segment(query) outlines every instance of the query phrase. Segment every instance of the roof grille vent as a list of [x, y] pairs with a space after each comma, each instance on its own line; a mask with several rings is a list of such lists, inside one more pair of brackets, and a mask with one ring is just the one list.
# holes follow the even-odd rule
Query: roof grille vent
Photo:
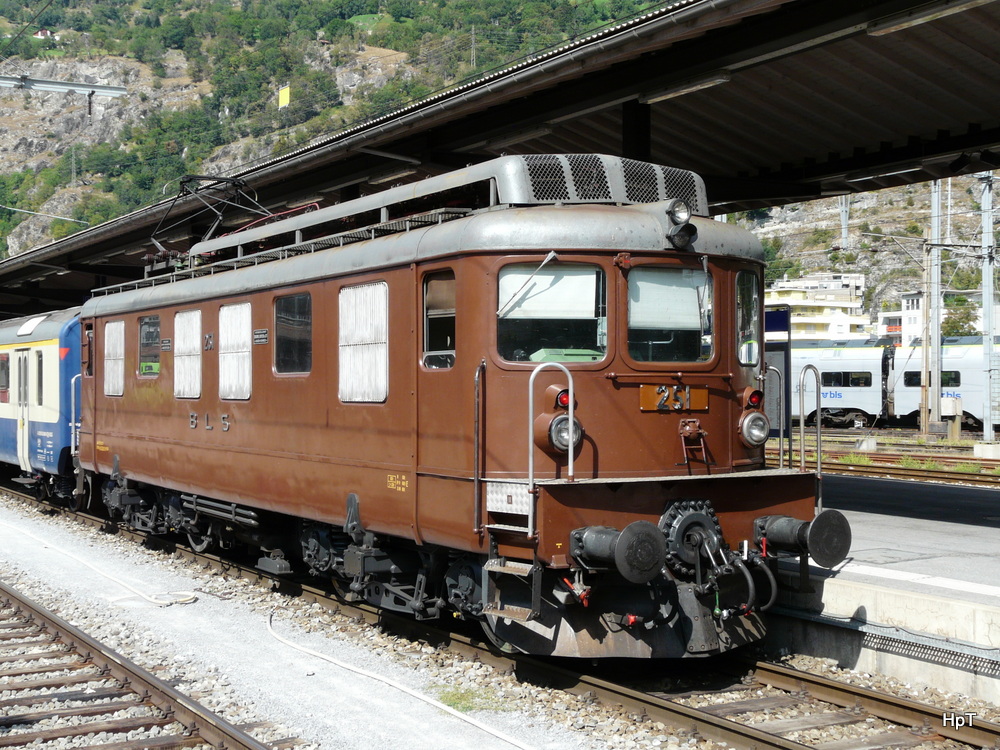
[[629, 201], [640, 203], [654, 202], [660, 199], [661, 192], [656, 165], [646, 162], [642, 162], [624, 158], [622, 161], [627, 197]]
[[570, 167], [577, 200], [586, 201], [606, 201], [612, 198], [604, 165], [599, 156], [595, 155], [571, 155], [567, 157]]
[[558, 155], [539, 154], [523, 156], [526, 165], [534, 199], [540, 202], [566, 201], [570, 199], [567, 176], [563, 167], [563, 162]]

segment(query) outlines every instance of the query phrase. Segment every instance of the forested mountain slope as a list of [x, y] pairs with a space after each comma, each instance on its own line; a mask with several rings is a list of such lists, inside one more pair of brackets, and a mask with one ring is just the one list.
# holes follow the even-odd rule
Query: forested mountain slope
[[[48, 0], [29, 5], [19, 0], [0, 0], [0, 75], [125, 86], [129, 94], [120, 100], [86, 96], [0, 88], [0, 205], [19, 209], [0, 208], [0, 254], [16, 253], [79, 229], [81, 222], [96, 223], [173, 194], [178, 177], [192, 173], [220, 174], [363, 120], [385, 114], [414, 99], [657, 4], [632, 0], [386, 0], [135, 0]], [[279, 109], [277, 91], [287, 84], [291, 93], [289, 106]], [[23, 210], [66, 217], [77, 222], [33, 216]]]

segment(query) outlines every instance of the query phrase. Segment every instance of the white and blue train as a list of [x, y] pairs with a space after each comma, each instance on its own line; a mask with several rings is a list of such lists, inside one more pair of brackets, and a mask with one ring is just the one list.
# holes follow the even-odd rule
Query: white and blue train
[[[799, 419], [799, 381], [803, 367], [810, 364], [818, 368], [820, 379], [820, 403], [822, 423], [829, 426], [875, 426], [917, 423], [921, 399], [921, 378], [923, 355], [921, 346], [896, 346], [882, 342], [828, 340], [812, 342], [794, 342], [791, 351], [791, 400], [793, 419]], [[948, 337], [942, 340], [941, 398], [961, 399], [950, 403], [961, 405], [963, 425], [981, 429], [984, 410], [986, 371], [981, 337]], [[815, 378], [807, 374], [805, 381], [804, 408], [807, 424], [816, 422]], [[994, 386], [993, 413], [1000, 416], [1000, 405]]]
[[20, 482], [33, 486], [40, 496], [50, 495], [69, 498], [73, 493], [75, 424], [79, 421], [79, 396], [81, 349], [79, 308], [0, 322], [0, 462], [21, 468]]

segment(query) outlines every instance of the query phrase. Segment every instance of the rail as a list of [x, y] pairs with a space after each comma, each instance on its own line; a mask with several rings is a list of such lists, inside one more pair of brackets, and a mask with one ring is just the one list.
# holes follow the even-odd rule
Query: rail
[[[620, 706], [640, 716], [732, 747], [779, 748], [783, 750], [804, 750], [808, 746], [782, 735], [835, 724], [861, 723], [870, 717], [897, 725], [873, 729], [874, 735], [856, 738], [851, 747], [902, 747], [948, 739], [973, 747], [1000, 747], [1000, 726], [977, 718], [975, 723], [947, 722], [945, 709], [772, 663], [738, 664], [733, 677], [739, 681], [730, 688], [719, 688], [717, 679], [710, 680], [711, 687], [667, 694], [640, 688], [525, 655], [506, 656], [491, 649], [483, 639], [454, 630], [440, 630], [427, 621], [418, 621], [364, 604], [344, 601], [332, 590], [306, 584], [298, 590], [301, 597], [353, 619], [388, 629], [405, 637], [444, 644], [449, 649], [500, 668], [511, 669], [512, 662], [519, 679], [544, 680], [574, 694], [584, 694], [603, 703]], [[170, 544], [170, 549], [183, 558], [262, 585], [273, 587], [274, 576], [263, 575], [258, 568]], [[704, 693], [719, 696], [732, 692], [735, 701], [715, 701], [699, 708], [678, 701]], [[790, 721], [770, 717], [776, 703], [805, 708]], [[106, 523], [101, 519], [73, 512], [74, 519], [100, 528]], [[835, 709], [815, 705], [815, 701], [845, 708], [852, 715], [841, 722]], [[788, 694], [780, 697], [760, 695], [758, 691], [765, 685]], [[124, 535], [138, 541], [151, 539], [146, 534], [123, 529]], [[37, 498], [12, 490], [30, 504], [46, 505]], [[763, 718], [764, 724], [748, 724], [738, 716]]]
[[[35, 723], [37, 730], [4, 736], [1, 746], [23, 746], [81, 737], [89, 733], [104, 731], [115, 734], [144, 733], [149, 727], [166, 726], [176, 722], [184, 727], [184, 734], [172, 737], [158, 736], [155, 746], [165, 746], [164, 740], [173, 740], [176, 747], [201, 744], [237, 750], [272, 750], [271, 746], [255, 739], [173, 687], [56, 615], [28, 599], [0, 581], [0, 602], [6, 610], [4, 632], [11, 636], [19, 626], [29, 636], [44, 632], [46, 642], [66, 650], [21, 654], [20, 660], [39, 662], [35, 668], [11, 672], [20, 678], [19, 691], [32, 686], [24, 678], [42, 674], [38, 684], [48, 679], [51, 687], [68, 691], [71, 685], [81, 684], [81, 674], [91, 682], [111, 679], [118, 684], [113, 694], [116, 699], [130, 694], [140, 696], [140, 703], [100, 704], [101, 695], [92, 689], [93, 698], [51, 694], [52, 701], [75, 700], [98, 704], [17, 714], [24, 724]], [[135, 705], [148, 705], [157, 715], [109, 719], [102, 722], [69, 721], [66, 729], [47, 729], [42, 727], [43, 722], [59, 717], [101, 717]], [[55, 653], [73, 660], [63, 665], [49, 666], [43, 660]], [[30, 697], [5, 700], [6, 705], [30, 705], [39, 701]], [[153, 747], [136, 738], [133, 747]], [[63, 667], [68, 676], [59, 676], [59, 667]], [[83, 672], [85, 667], [94, 671], [93, 675]]]
[[[528, 391], [528, 425], [527, 438], [528, 460], [528, 490], [532, 498], [537, 497], [534, 473], [534, 423], [535, 419], [534, 402], [534, 387], [536, 376], [543, 370], [553, 368], [560, 370], [568, 379], [569, 402], [568, 407], [569, 430], [567, 479], [572, 482], [574, 478], [574, 454], [576, 448], [574, 442], [575, 423], [574, 419], [575, 401], [574, 381], [571, 373], [563, 364], [554, 362], [547, 362], [538, 365], [532, 372], [529, 380]], [[532, 499], [529, 505], [528, 532], [528, 537], [535, 536], [535, 503]]]

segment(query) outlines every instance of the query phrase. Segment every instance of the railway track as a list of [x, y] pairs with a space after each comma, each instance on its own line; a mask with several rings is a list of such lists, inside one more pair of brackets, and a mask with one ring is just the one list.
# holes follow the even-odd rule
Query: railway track
[[0, 703], [0, 748], [35, 746], [58, 741], [65, 747], [91, 747], [99, 745], [110, 750], [141, 750], [145, 748], [174, 748], [204, 746], [245, 750], [276, 750], [272, 745], [263, 744], [135, 664], [42, 607], [21, 596], [17, 591], [0, 582], [0, 689], [4, 696]]
[[[825, 750], [874, 750], [878, 748], [929, 747], [948, 741], [973, 748], [1000, 747], [1000, 725], [936, 707], [767, 662], [757, 662], [743, 681], [721, 689], [689, 691], [681, 694], [636, 690], [580, 674], [575, 689], [590, 692], [601, 700], [618, 702], [645, 718], [684, 729], [689, 735], [724, 743], [735, 748], [798, 750], [809, 747]], [[817, 739], [820, 730], [844, 726], [846, 736], [836, 740]]]
[[[234, 577], [248, 579], [319, 604], [328, 609], [419, 641], [429, 642], [503, 670], [513, 668], [522, 680], [553, 686], [627, 711], [638, 720], [659, 722], [689, 736], [724, 743], [736, 748], [779, 748], [783, 750], [819, 747], [823, 750], [852, 750], [911, 747], [943, 747], [937, 744], [948, 741], [970, 747], [1000, 747], [1000, 726], [956, 711], [951, 714], [937, 707], [767, 662], [744, 663], [738, 671], [745, 676], [722, 688], [711, 687], [675, 692], [639, 685], [632, 679], [604, 678], [525, 655], [506, 656], [496, 653], [479, 633], [440, 629], [363, 604], [345, 602], [332, 590], [311, 584], [273, 577], [255, 568], [209, 553], [201, 553], [168, 541], [162, 545], [173, 554]], [[59, 509], [17, 493], [49, 510], [64, 513], [92, 526], [107, 527], [107, 522], [99, 517]], [[118, 533], [156, 544], [162, 540], [119, 528]], [[836, 726], [847, 736], [834, 740], [818, 736]], [[0, 623], [0, 635], [7, 630]]]
[[[955, 456], [924, 452], [861, 451], [857, 449], [823, 447], [821, 468], [824, 474], [846, 474], [879, 478], [886, 478], [992, 487], [1000, 486], [1000, 461], [976, 458], [966, 455]], [[816, 464], [816, 453], [806, 448], [806, 467], [812, 469]], [[769, 466], [778, 466], [778, 455], [776, 450], [769, 450], [767, 456]], [[796, 449], [791, 465], [798, 466], [801, 454]]]

